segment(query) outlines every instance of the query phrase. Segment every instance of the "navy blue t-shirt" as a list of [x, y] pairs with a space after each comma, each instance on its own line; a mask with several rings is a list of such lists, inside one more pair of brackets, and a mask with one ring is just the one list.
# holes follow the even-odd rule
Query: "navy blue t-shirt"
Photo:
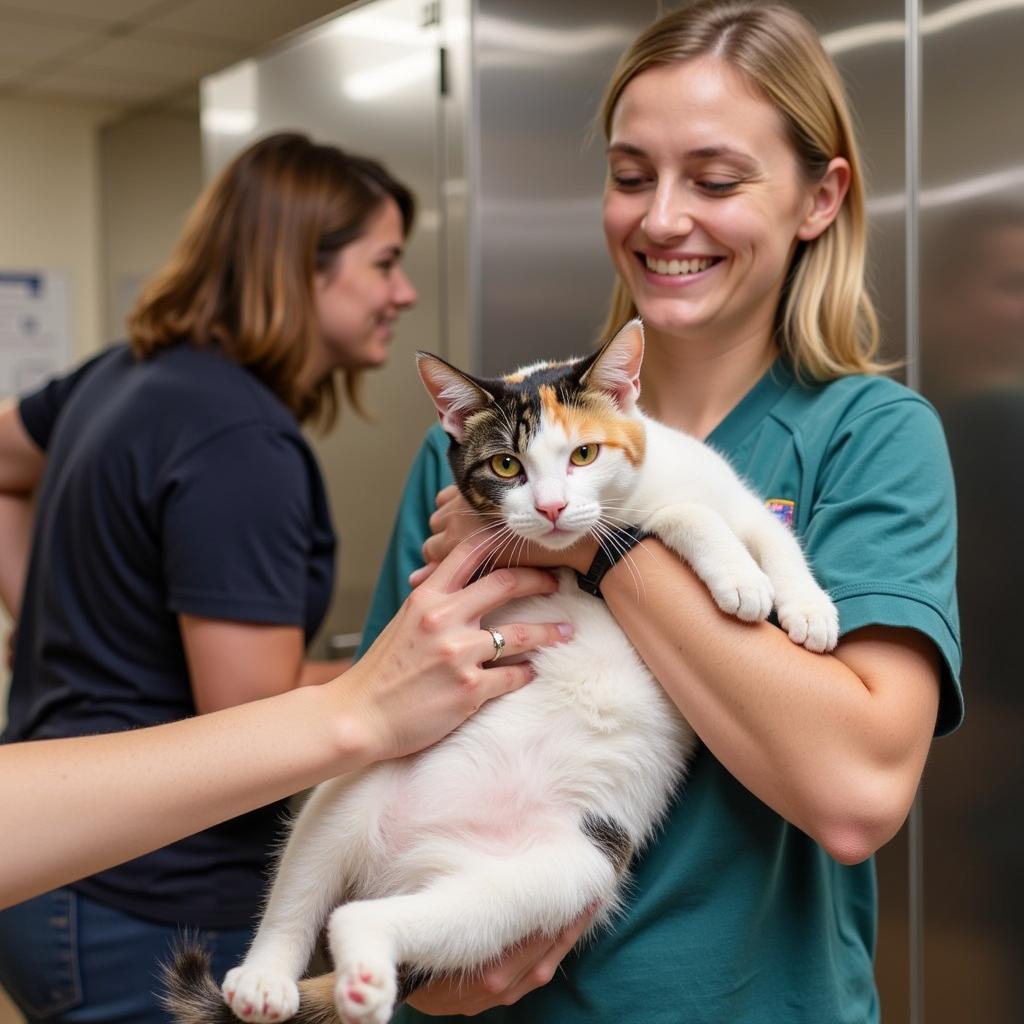
[[[216, 619], [303, 627], [308, 642], [324, 617], [331, 594], [335, 544], [326, 495], [317, 462], [289, 409], [255, 376], [213, 349], [178, 343], [141, 362], [127, 346], [116, 346], [21, 399], [19, 410], [26, 430], [47, 456], [18, 631], [5, 741], [92, 734], [180, 719], [196, 713], [177, 616], [181, 612]], [[76, 884], [87, 895], [142, 917], [203, 927], [243, 927], [256, 913], [281, 815], [280, 804], [265, 807]]]

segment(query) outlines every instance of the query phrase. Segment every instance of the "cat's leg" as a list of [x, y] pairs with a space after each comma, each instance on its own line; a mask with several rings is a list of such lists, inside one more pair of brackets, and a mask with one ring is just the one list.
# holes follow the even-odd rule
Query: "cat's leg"
[[243, 963], [227, 973], [222, 988], [226, 1003], [240, 1019], [261, 1024], [286, 1020], [296, 1013], [299, 1003], [298, 981], [307, 967], [317, 936], [330, 910], [341, 900], [346, 883], [358, 869], [360, 858], [365, 855], [365, 837], [373, 826], [366, 809], [375, 788], [365, 780], [353, 787], [350, 779], [341, 778], [318, 787], [299, 814], [279, 864], [263, 917]]
[[765, 509], [758, 505], [758, 510], [742, 528], [744, 539], [772, 583], [779, 623], [793, 641], [814, 652], [832, 651], [838, 640], [838, 612], [828, 595], [815, 581], [798, 542], [790, 530]]
[[773, 599], [772, 583], [721, 514], [704, 504], [682, 502], [661, 507], [641, 524], [643, 529], [654, 534], [688, 563], [708, 588], [719, 607], [725, 612], [747, 621], [764, 620], [771, 611]]
[[391, 1018], [397, 994], [397, 966], [403, 963], [428, 972], [457, 972], [478, 969], [532, 934], [556, 935], [592, 905], [613, 906], [623, 863], [624, 837], [613, 853], [601, 844], [609, 835], [625, 837], [623, 832], [609, 826], [596, 838], [581, 831], [540, 843], [510, 856], [484, 855], [466, 850], [464, 867], [416, 893], [345, 904], [332, 913], [328, 932], [335, 969], [337, 1009], [344, 1024], [384, 1024]]

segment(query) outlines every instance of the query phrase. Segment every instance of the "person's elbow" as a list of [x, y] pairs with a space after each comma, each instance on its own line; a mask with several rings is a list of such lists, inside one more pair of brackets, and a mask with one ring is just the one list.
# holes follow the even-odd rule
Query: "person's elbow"
[[919, 774], [915, 772], [881, 772], [861, 782], [856, 792], [847, 792], [823, 819], [815, 838], [830, 856], [842, 865], [856, 865], [870, 858], [897, 834], [908, 817], [918, 786]]

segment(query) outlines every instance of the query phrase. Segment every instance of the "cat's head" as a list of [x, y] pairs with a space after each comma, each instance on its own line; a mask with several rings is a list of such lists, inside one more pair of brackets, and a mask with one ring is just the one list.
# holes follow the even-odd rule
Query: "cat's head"
[[474, 378], [429, 353], [418, 353], [418, 369], [451, 442], [449, 457], [456, 484], [475, 509], [497, 517], [516, 534], [554, 549], [566, 548], [588, 533], [600, 534], [607, 526], [622, 526], [632, 521], [625, 505], [645, 456], [645, 427], [636, 407], [644, 342], [642, 323], [634, 319], [596, 354], [578, 359], [532, 365], [499, 379]]

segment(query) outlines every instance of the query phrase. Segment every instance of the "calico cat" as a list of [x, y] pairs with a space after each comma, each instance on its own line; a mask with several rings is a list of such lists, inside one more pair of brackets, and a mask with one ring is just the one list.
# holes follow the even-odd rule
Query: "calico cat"
[[[593, 928], [611, 919], [621, 900], [630, 860], [652, 837], [682, 779], [696, 741], [693, 732], [646, 668], [600, 599], [581, 590], [573, 573], [563, 572], [557, 594], [513, 602], [494, 615], [494, 622], [569, 621], [575, 628], [570, 642], [536, 652], [531, 684], [488, 704], [443, 741], [419, 754], [327, 782], [316, 789], [294, 824], [257, 934], [243, 963], [225, 976], [222, 999], [196, 950], [183, 953], [168, 972], [169, 1004], [182, 1024], [235, 1020], [325, 1022], [385, 1024], [401, 994], [400, 974], [411, 971], [417, 981], [436, 972], [473, 972], [531, 934], [557, 935], [589, 907], [598, 906]], [[780, 624], [794, 641], [816, 652], [831, 649], [838, 639], [836, 608], [814, 580], [792, 535], [709, 446], [642, 416], [636, 406], [643, 349], [642, 325], [633, 320], [595, 356], [535, 366], [498, 380], [476, 380], [428, 353], [419, 354], [419, 370], [450, 438], [450, 463], [461, 492], [475, 508], [503, 523], [496, 545], [523, 538], [558, 549], [588, 534], [614, 544], [609, 528], [631, 523], [654, 534], [692, 566], [724, 611], [752, 621], [766, 618], [775, 603]], [[335, 973], [298, 983], [325, 920]]]

